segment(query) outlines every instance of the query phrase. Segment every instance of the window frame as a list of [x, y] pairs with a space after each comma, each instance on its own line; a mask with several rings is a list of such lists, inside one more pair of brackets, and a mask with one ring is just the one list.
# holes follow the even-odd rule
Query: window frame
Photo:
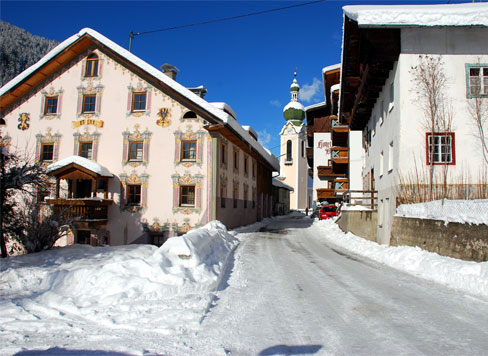
[[[179, 206], [182, 207], [195, 207], [196, 205], [196, 186], [194, 185], [180, 185], [179, 188]], [[188, 203], [188, 202], [184, 203], [183, 201], [185, 197], [188, 199], [192, 198], [193, 202], [192, 203]], [[189, 189], [188, 190], [187, 194], [183, 194], [185, 189]]]
[[[50, 162], [54, 161], [54, 146], [55, 144], [51, 142], [47, 142], [49, 143], [43, 143], [41, 144], [40, 153], [40, 161], [43, 162]], [[51, 151], [50, 154], [51, 158], [49, 159], [47, 159], [44, 157], [46, 153], [45, 150], [46, 147], [51, 147]]]
[[[181, 154], [180, 161], [190, 162], [194, 162], [196, 161], [197, 153], [197, 140], [182, 140], [181, 143]], [[193, 151], [191, 148], [187, 150], [185, 150], [185, 145], [187, 144], [192, 144], [193, 146]], [[189, 158], [185, 158], [185, 153], [188, 153], [190, 157]], [[193, 153], [193, 159], [191, 156], [192, 151]]]
[[[135, 91], [133, 92], [132, 93], [132, 99], [131, 112], [145, 112], [147, 108], [147, 91]], [[136, 103], [141, 103], [143, 102], [144, 103], [144, 107], [143, 109], [139, 108], [136, 108]], [[144, 100], [137, 100], [136, 102], [136, 97], [139, 96], [141, 96], [144, 95]]]
[[131, 206], [141, 206], [142, 200], [142, 185], [140, 184], [127, 184], [126, 189], [126, 205]]
[[[82, 141], [80, 142], [79, 143], [79, 148], [78, 155], [81, 157], [87, 158], [88, 159], [93, 160], [93, 157], [94, 145], [93, 141]], [[86, 150], [83, 150], [84, 145], [90, 145], [90, 149], [85, 151], [87, 152], [87, 156], [83, 155], [83, 152]]]
[[[87, 113], [91, 114], [96, 113], [96, 109], [97, 95], [95, 94], [83, 94], [82, 104], [82, 108], [81, 113], [83, 114], [87, 114]], [[87, 103], [87, 99], [91, 98], [89, 99], [94, 98], [93, 103]], [[93, 110], [89, 110], [86, 109], [86, 105], [90, 105], [90, 109], [93, 104]]]
[[[455, 148], [455, 132], [436, 132], [432, 133], [427, 131], [426, 136], [426, 164], [429, 165], [433, 164], [434, 165], [456, 165]], [[438, 137], [449, 137], [450, 139], [449, 145], [450, 149], [449, 153], [451, 158], [451, 162], [446, 162], [442, 161], [442, 156], [447, 153], [442, 153], [442, 148], [443, 144], [441, 142], [439, 145], [440, 152], [436, 154], [441, 157], [441, 161], [435, 161], [431, 163], [430, 159], [430, 155], [431, 151], [429, 140], [431, 136]]]
[[[128, 141], [127, 157], [127, 161], [130, 162], [142, 162], [144, 158], [144, 141], [140, 140], [136, 140], [132, 141]], [[131, 157], [133, 152], [137, 153], [135, 154], [136, 158]], [[132, 149], [133, 145], [137, 145], [135, 150]], [[140, 154], [140, 159], [139, 156], [139, 152]], [[140, 148], [138, 147], [140, 144]]]
[[[466, 84], [467, 98], [488, 98], [488, 64], [482, 63], [470, 64], [472, 63], [466, 63]], [[479, 69], [480, 71], [477, 77], [479, 80], [480, 93], [472, 93], [472, 87], [471, 83], [472, 79], [471, 72], [472, 69]], [[484, 74], [486, 71], [486, 75]]]
[[293, 153], [292, 155], [293, 144], [291, 140], [287, 140], [286, 145], [286, 157], [285, 164], [291, 164], [293, 160]]
[[95, 53], [90, 53], [92, 54], [88, 55], [86, 60], [84, 77], [91, 78], [100, 76], [99, 75], [99, 56]]
[[[50, 96], [45, 96], [44, 98], [45, 102], [44, 107], [44, 112], [43, 114], [47, 116], [53, 116], [58, 114], [58, 107], [59, 99], [59, 95], [52, 95]], [[55, 105], [49, 105], [49, 101], [54, 99], [56, 100], [55, 107], [55, 111], [49, 111], [49, 108], [53, 107]]]

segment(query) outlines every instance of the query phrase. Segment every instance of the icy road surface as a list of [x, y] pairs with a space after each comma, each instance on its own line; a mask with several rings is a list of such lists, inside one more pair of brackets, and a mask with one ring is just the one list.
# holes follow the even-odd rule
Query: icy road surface
[[348, 253], [336, 246], [329, 245], [318, 236], [319, 231], [309, 218], [275, 220], [260, 233], [240, 235], [241, 243], [235, 253], [235, 261], [228, 267], [229, 278], [216, 294], [214, 305], [205, 316], [200, 330], [189, 344], [195, 354], [204, 355], [450, 355], [488, 355], [488, 301], [463, 294]]

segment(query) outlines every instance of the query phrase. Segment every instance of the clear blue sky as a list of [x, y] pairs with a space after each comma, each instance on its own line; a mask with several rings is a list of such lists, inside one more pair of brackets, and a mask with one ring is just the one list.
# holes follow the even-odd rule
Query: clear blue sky
[[[279, 155], [279, 133], [284, 123], [282, 109], [290, 100], [289, 87], [293, 79], [294, 68], [298, 68], [298, 81], [306, 95], [300, 99], [304, 107], [324, 100], [321, 79], [321, 68], [340, 62], [343, 17], [342, 5], [367, 4], [446, 3], [450, 1], [424, 0], [406, 1], [326, 1], [301, 7], [228, 21], [194, 27], [137, 36], [134, 40], [132, 48], [133, 53], [157, 68], [164, 63], [171, 63], [180, 69], [177, 80], [182, 84], [189, 87], [203, 85], [209, 90], [205, 100], [227, 102], [235, 111], [241, 124], [250, 125], [258, 132], [261, 140], [275, 155]], [[102, 1], [2, 1], [0, 3], [0, 18], [33, 34], [58, 41], [62, 41], [85, 27], [90, 27], [128, 49], [130, 31], [141, 32], [230, 17], [303, 3], [298, 1]]]

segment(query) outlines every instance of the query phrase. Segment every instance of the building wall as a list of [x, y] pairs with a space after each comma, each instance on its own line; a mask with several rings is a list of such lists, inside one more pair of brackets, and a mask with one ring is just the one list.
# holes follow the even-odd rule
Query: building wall
[[329, 181], [320, 179], [318, 175], [318, 166], [329, 166], [329, 161], [331, 157], [331, 149], [332, 145], [331, 132], [325, 133], [314, 133], [314, 149], [313, 153], [314, 157], [313, 164], [314, 164], [313, 171], [313, 200], [317, 202], [317, 189], [325, 189], [329, 187]]
[[[407, 178], [410, 174], [428, 177], [426, 158], [426, 130], [423, 125], [424, 115], [417, 96], [417, 85], [412, 81], [414, 68], [418, 63], [420, 54], [441, 54], [447, 79], [446, 92], [453, 109], [453, 127], [451, 131], [455, 132], [455, 165], [449, 165], [447, 174], [449, 182], [468, 181], [474, 184], [486, 168], [483, 163], [479, 145], [474, 136], [475, 128], [470, 122], [466, 96], [466, 63], [488, 63], [486, 40], [488, 36], [488, 29], [474, 28], [465, 29], [459, 28], [448, 28], [440, 29], [422, 28], [402, 28], [402, 51], [389, 76], [377, 100], [367, 127], [363, 132], [363, 143], [371, 131], [371, 144], [365, 152], [365, 160], [362, 175], [364, 188], [368, 190], [371, 179], [371, 170], [373, 169], [374, 185], [378, 193], [378, 243], [389, 243], [398, 192], [399, 176]], [[392, 83], [394, 96], [392, 101], [390, 87]]]

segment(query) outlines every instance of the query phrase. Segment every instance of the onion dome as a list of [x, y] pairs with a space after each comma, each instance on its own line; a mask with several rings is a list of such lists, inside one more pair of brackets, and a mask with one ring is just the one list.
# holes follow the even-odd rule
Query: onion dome
[[291, 97], [291, 101], [285, 106], [283, 110], [283, 115], [286, 121], [292, 121], [293, 124], [297, 125], [301, 125], [301, 124], [305, 117], [305, 109], [303, 105], [298, 101], [298, 95], [300, 87], [296, 79], [296, 71], [294, 74], [295, 77], [290, 87]]

